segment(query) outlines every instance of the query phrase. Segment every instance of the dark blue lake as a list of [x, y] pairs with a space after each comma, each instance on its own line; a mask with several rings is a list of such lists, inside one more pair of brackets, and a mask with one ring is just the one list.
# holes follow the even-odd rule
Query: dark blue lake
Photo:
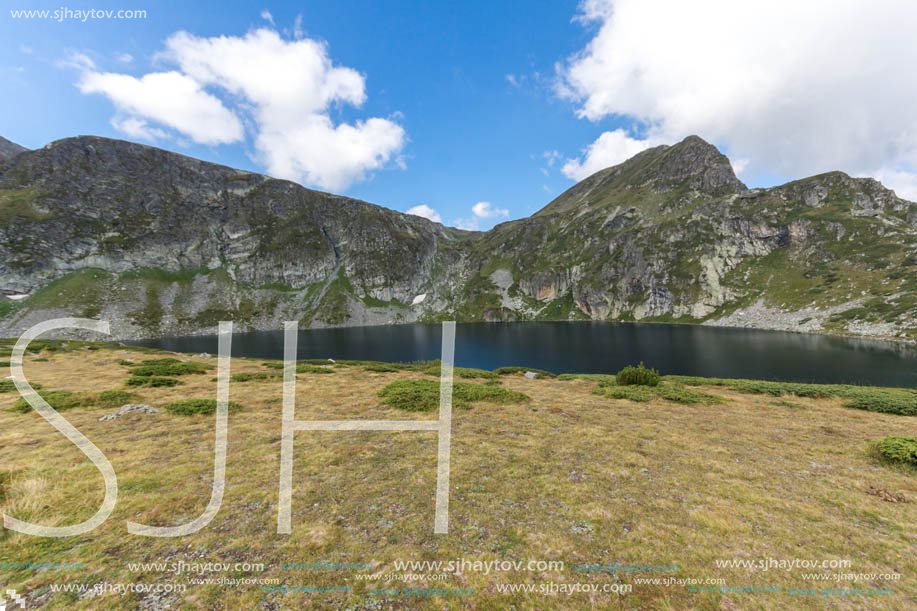
[[[846, 383], [917, 388], [917, 348], [893, 342], [783, 332], [681, 325], [586, 322], [469, 323], [456, 325], [456, 365], [489, 369], [513, 364], [556, 372], [612, 373], [629, 364], [643, 362], [665, 374], [672, 374], [829, 383]], [[302, 330], [298, 339], [298, 358], [329, 358], [404, 362], [439, 358], [442, 326], [434, 324], [405, 325]], [[283, 330], [243, 333], [233, 335], [234, 356], [281, 359], [283, 355]], [[181, 352], [217, 352], [217, 336], [193, 336], [140, 341], [132, 343]]]

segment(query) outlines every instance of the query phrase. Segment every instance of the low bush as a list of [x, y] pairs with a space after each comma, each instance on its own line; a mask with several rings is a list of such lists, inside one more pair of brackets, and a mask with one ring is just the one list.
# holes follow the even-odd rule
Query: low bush
[[149, 376], [147, 377], [132, 377], [125, 381], [126, 386], [137, 387], [143, 386], [150, 387], [172, 387], [185, 384], [180, 379], [164, 377]]
[[[58, 411], [63, 411], [78, 408], [108, 408], [119, 407], [125, 404], [139, 401], [140, 397], [133, 393], [121, 390], [103, 391], [99, 393], [80, 393], [68, 391], [58, 391], [50, 390], [37, 393], [52, 407]], [[21, 397], [10, 410], [18, 413], [28, 413], [33, 408]]]
[[616, 384], [616, 376], [612, 374], [577, 374], [565, 373], [557, 376], [557, 380], [566, 381], [575, 380], [579, 379], [591, 381], [597, 381], [603, 384], [612, 386]]
[[0, 361], [0, 367], [10, 367], [10, 362], [8, 361]]
[[496, 369], [493, 373], [500, 375], [510, 375], [518, 373], [532, 372], [537, 374], [536, 379], [553, 378], [558, 377], [552, 372], [527, 367], [509, 366], [507, 367], [501, 367]]
[[882, 458], [891, 462], [907, 464], [913, 467], [917, 467], [917, 437], [886, 437], [874, 445], [876, 449]]
[[231, 374], [231, 381], [238, 382], [246, 382], [256, 380], [275, 380], [282, 379], [282, 374], [262, 372], [241, 372], [239, 373]]
[[[497, 373], [479, 369], [471, 368], [453, 367], [453, 377], [468, 379], [493, 379], [497, 377]], [[427, 368], [423, 371], [424, 374], [439, 377], [441, 374], [441, 365]]]
[[[334, 369], [331, 367], [322, 367], [306, 364], [296, 364], [296, 373], [334, 373]], [[262, 365], [269, 368], [279, 370], [283, 370], [284, 366], [282, 362], [278, 363], [274, 362], [264, 362]]]
[[661, 398], [667, 401], [688, 405], [704, 404], [709, 405], [720, 404], [724, 400], [720, 397], [690, 389], [680, 385], [674, 385], [666, 384], [659, 387]]
[[616, 374], [616, 385], [623, 386], [635, 385], [640, 386], [649, 386], [653, 387], [659, 385], [660, 377], [658, 372], [654, 369], [644, 367], [643, 362], [636, 366], [627, 366]]
[[[16, 390], [13, 380], [0, 380], [0, 394], [10, 392], [15, 392]], [[42, 388], [42, 385], [37, 383], [30, 383], [33, 389], [38, 390]]]
[[[213, 365], [202, 363], [186, 361], [168, 362], [161, 362], [148, 365], [148, 361], [141, 364], [130, 368], [131, 375], [137, 377], [157, 376], [164, 377], [197, 374], [203, 374], [210, 370], [215, 369]], [[170, 359], [162, 359], [166, 361]]]
[[364, 371], [371, 372], [379, 372], [388, 373], [400, 371], [401, 369], [395, 367], [389, 364], [384, 363], [372, 364], [367, 364], [362, 367]]
[[656, 398], [685, 405], [696, 405], [700, 404], [713, 405], [722, 403], [723, 399], [717, 396], [697, 391], [678, 384], [674, 384], [666, 382], [657, 386], [631, 385], [619, 386], [613, 383], [602, 383], [593, 393], [614, 399], [624, 399], [636, 402], [647, 402]]
[[138, 395], [124, 390], [108, 390], [99, 393], [90, 399], [90, 401], [94, 407], [107, 408], [111, 408], [120, 407], [126, 404], [138, 402], [142, 398]]
[[[432, 380], [399, 380], [389, 384], [378, 392], [378, 396], [383, 399], [383, 404], [408, 411], [432, 411], [438, 408], [440, 401], [440, 383]], [[499, 404], [527, 402], [531, 400], [527, 395], [497, 386], [460, 382], [454, 382], [453, 387], [453, 406], [457, 408], [470, 408], [472, 403], [485, 401]]]
[[297, 365], [296, 369], [296, 373], [302, 373], [325, 374], [331, 374], [336, 373], [332, 367], [322, 367], [310, 365]]
[[817, 384], [739, 379], [699, 378], [687, 376], [666, 376], [665, 380], [679, 383], [690, 386], [721, 386], [737, 392], [752, 394], [763, 394], [775, 397], [790, 395], [820, 399], [836, 397], [848, 399], [842, 404], [846, 407], [869, 411], [909, 416], [917, 415], [917, 389], [890, 388], [832, 384]]
[[624, 399], [636, 402], [647, 402], [659, 395], [649, 388], [651, 387], [632, 385], [628, 386], [604, 386], [596, 389], [595, 393], [614, 399]]
[[[216, 412], [216, 400], [212, 399], [188, 399], [167, 404], [163, 407], [171, 413], [179, 415], [212, 414]], [[230, 411], [241, 409], [241, 405], [237, 403], [230, 401], [228, 405]]]

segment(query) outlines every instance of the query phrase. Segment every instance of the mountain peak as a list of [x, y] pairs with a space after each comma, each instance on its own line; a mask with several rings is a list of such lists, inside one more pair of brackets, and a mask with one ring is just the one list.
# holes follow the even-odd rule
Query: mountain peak
[[744, 191], [748, 188], [736, 177], [729, 159], [714, 146], [696, 135], [690, 135], [678, 143], [663, 150], [659, 156], [658, 160], [649, 170], [657, 175], [657, 179], [672, 185], [686, 183], [692, 188], [714, 197], [738, 191]]
[[620, 199], [632, 199], [631, 190], [635, 188], [646, 189], [659, 193], [673, 192], [685, 188], [713, 197], [718, 197], [732, 193], [747, 191], [747, 187], [736, 177], [729, 159], [714, 146], [696, 135], [691, 135], [673, 145], [663, 145], [646, 149], [623, 162], [595, 173], [568, 189], [535, 215], [546, 215], [578, 208], [584, 203], [594, 204], [604, 201], [616, 201]]
[[27, 149], [7, 139], [0, 136], [0, 163], [4, 162], [16, 155], [29, 149]]

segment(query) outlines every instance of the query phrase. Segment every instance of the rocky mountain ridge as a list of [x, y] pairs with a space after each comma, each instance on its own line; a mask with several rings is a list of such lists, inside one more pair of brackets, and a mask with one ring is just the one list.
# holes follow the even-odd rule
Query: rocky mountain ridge
[[453, 319], [468, 321], [588, 319], [702, 323], [917, 339], [917, 207], [876, 182], [832, 172], [766, 189], [748, 189], [735, 175], [727, 157], [695, 135], [675, 145], [652, 148], [579, 182], [531, 217], [504, 223], [487, 232], [467, 232], [363, 202], [133, 143], [81, 135], [0, 158], [0, 293], [0, 335], [15, 335], [33, 323], [63, 315], [107, 318], [120, 339], [215, 332], [217, 321], [231, 319], [242, 329], [279, 329], [283, 320], [298, 319], [303, 327], [376, 324]]

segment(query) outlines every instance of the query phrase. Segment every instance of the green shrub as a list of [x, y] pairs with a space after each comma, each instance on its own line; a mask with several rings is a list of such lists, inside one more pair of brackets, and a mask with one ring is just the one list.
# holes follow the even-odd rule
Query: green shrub
[[627, 366], [616, 374], [616, 381], [619, 386], [627, 386], [631, 385], [646, 386], [657, 386], [660, 380], [660, 376], [656, 370], [645, 368], [642, 362], [637, 366]]
[[[119, 407], [125, 404], [138, 401], [140, 397], [133, 393], [121, 390], [111, 390], [98, 393], [79, 393], [67, 391], [51, 391], [38, 392], [40, 396], [52, 407], [58, 411], [62, 411], [77, 408], [108, 408]], [[20, 413], [28, 413], [33, 408], [21, 397], [12, 407], [11, 410]]]
[[886, 437], [875, 444], [876, 449], [882, 458], [892, 462], [901, 463], [917, 467], [917, 437]]
[[536, 379], [553, 378], [557, 377], [554, 373], [547, 371], [527, 367], [509, 366], [507, 367], [501, 367], [496, 369], [493, 373], [497, 375], [509, 375], [518, 373], [533, 372], [537, 374]]
[[558, 375], [556, 379], [563, 381], [567, 381], [579, 379], [591, 381], [597, 381], [606, 385], [616, 385], [616, 376], [612, 374], [573, 374], [567, 373]]
[[[56, 391], [50, 390], [37, 393], [52, 407], [58, 411], [62, 411], [81, 407], [85, 407], [89, 404], [85, 395], [68, 391]], [[11, 411], [19, 413], [27, 413], [33, 409], [24, 398], [21, 398], [12, 406]]]
[[401, 370], [389, 364], [382, 363], [374, 364], [363, 365], [363, 370], [369, 372], [383, 372], [387, 373], [400, 371]]
[[[14, 384], [13, 380], [0, 380], [0, 394], [10, 392], [16, 391], [16, 388]], [[36, 391], [41, 389], [43, 385], [36, 383], [31, 383], [32, 388], [36, 390]]]
[[257, 372], [243, 372], [239, 373], [231, 374], [231, 381], [238, 382], [246, 382], [256, 380], [275, 380], [282, 379], [282, 375], [277, 373]]
[[10, 362], [8, 361], [0, 361], [0, 367], [10, 367]]
[[[166, 410], [174, 414], [181, 415], [212, 414], [216, 412], [216, 400], [212, 399], [189, 399], [171, 403], [164, 406]], [[230, 401], [228, 405], [230, 411], [236, 411], [242, 407], [237, 403]]]
[[215, 369], [213, 365], [195, 362], [188, 362], [176, 361], [178, 362], [160, 363], [156, 363], [152, 365], [144, 364], [135, 367], [131, 367], [130, 372], [132, 376], [140, 377], [157, 376], [163, 377], [196, 374], [203, 374], [210, 370]]
[[126, 404], [138, 402], [142, 398], [138, 395], [124, 390], [109, 390], [98, 393], [91, 401], [94, 407], [107, 408], [121, 407]]
[[648, 387], [631, 385], [632, 386], [604, 386], [597, 389], [594, 392], [613, 399], [625, 399], [636, 402], [647, 402], [658, 395]]
[[[334, 369], [330, 367], [321, 367], [305, 364], [296, 364], [296, 373], [334, 373]], [[283, 370], [285, 364], [281, 363], [265, 362], [261, 365], [274, 369]]]
[[[439, 407], [440, 397], [440, 383], [432, 380], [398, 380], [387, 385], [378, 394], [383, 400], [383, 404], [409, 411], [433, 411]], [[501, 404], [527, 402], [531, 400], [527, 395], [506, 389], [502, 387], [461, 382], [455, 382], [453, 386], [453, 406], [457, 408], [470, 408], [472, 403], [485, 401]]]
[[[493, 379], [497, 377], [497, 373], [479, 369], [472, 368], [454, 367], [453, 370], [453, 377], [456, 377], [466, 379], [477, 379], [481, 378], [488, 379]], [[424, 374], [439, 377], [441, 374], [441, 365], [427, 368], [423, 371]]]
[[863, 410], [909, 416], [917, 415], [917, 390], [909, 389], [830, 384], [816, 384], [739, 379], [700, 378], [685, 376], [666, 376], [665, 380], [692, 386], [721, 386], [738, 392], [750, 394], [761, 394], [777, 397], [792, 395], [819, 399], [837, 397], [847, 399], [843, 406]]
[[50, 359], [42, 357], [40, 357], [32, 359], [32, 362], [49, 362]]
[[326, 374], [331, 374], [335, 373], [334, 369], [329, 367], [321, 367], [310, 365], [296, 365], [296, 373], [303, 373]]
[[722, 398], [717, 396], [693, 390], [680, 385], [672, 385], [666, 384], [659, 387], [661, 398], [667, 401], [688, 405], [706, 404], [708, 405], [719, 404], [723, 402]]
[[126, 386], [137, 387], [141, 386], [154, 387], [172, 387], [185, 384], [181, 380], [173, 378], [150, 376], [148, 377], [132, 377], [125, 381]]

